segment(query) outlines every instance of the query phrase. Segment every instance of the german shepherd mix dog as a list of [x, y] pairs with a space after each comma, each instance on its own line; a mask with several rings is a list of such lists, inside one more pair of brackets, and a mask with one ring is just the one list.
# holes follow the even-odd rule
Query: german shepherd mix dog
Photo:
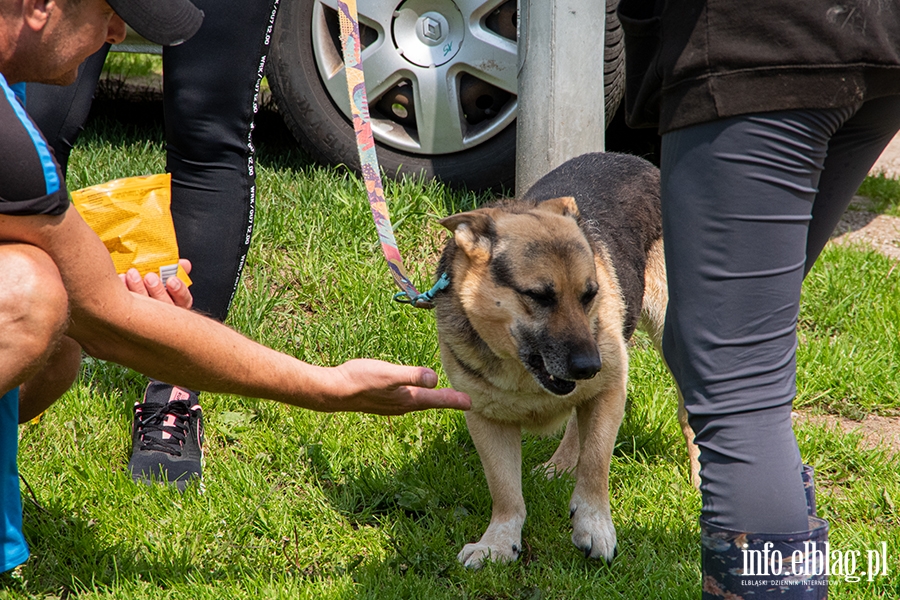
[[[564, 437], [546, 467], [549, 476], [574, 470], [577, 480], [570, 504], [574, 544], [588, 556], [612, 561], [616, 550], [616, 533], [611, 519], [608, 486], [610, 460], [625, 408], [628, 361], [627, 344], [639, 324], [659, 348], [667, 301], [666, 281], [661, 234], [659, 170], [645, 160], [625, 154], [593, 153], [574, 158], [543, 177], [522, 197], [445, 218], [440, 222], [453, 233], [440, 259], [438, 275], [449, 274], [450, 284], [435, 300], [442, 363], [453, 387], [472, 396], [472, 409], [466, 415], [468, 429], [482, 461], [493, 503], [491, 522], [479, 542], [465, 545], [457, 558], [468, 567], [480, 567], [484, 560], [512, 561], [518, 558], [526, 513], [521, 484], [521, 429], [551, 434], [569, 420]], [[690, 448], [693, 478], [697, 483], [697, 452], [681, 401], [678, 414]]]

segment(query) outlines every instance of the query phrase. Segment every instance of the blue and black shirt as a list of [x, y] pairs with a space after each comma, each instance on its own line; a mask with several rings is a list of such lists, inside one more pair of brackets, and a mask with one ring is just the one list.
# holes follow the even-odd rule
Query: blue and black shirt
[[69, 205], [68, 193], [57, 164], [47, 143], [26, 113], [20, 98], [24, 93], [24, 83], [11, 87], [0, 74], [0, 153], [0, 214], [19, 215], [58, 215], [64, 213]]

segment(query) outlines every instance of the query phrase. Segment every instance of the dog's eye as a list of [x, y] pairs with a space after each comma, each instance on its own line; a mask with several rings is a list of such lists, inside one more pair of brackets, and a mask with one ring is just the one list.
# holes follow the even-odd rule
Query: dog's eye
[[556, 302], [556, 297], [554, 291], [545, 289], [543, 290], [524, 290], [522, 293], [540, 306], [546, 308], [554, 306]]
[[594, 300], [597, 295], [598, 291], [598, 287], [594, 286], [590, 286], [584, 293], [581, 298], [582, 306], [587, 306]]

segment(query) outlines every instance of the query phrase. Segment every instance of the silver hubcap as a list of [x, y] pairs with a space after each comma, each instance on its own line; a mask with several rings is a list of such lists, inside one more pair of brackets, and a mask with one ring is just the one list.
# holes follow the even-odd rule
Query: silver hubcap
[[[358, 5], [363, 47], [362, 57], [374, 134], [379, 142], [403, 151], [427, 155], [448, 154], [477, 146], [501, 132], [515, 119], [517, 70], [515, 32], [516, 0], [405, 0], [361, 0]], [[312, 43], [319, 72], [330, 97], [349, 119], [350, 110], [337, 27], [337, 0], [317, 0], [313, 13]]]

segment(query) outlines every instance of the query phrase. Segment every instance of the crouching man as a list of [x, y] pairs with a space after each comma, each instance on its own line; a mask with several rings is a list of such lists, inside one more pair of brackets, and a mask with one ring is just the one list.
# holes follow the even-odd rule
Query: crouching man
[[188, 388], [271, 399], [318, 411], [356, 411], [387, 415], [431, 408], [468, 409], [469, 397], [449, 389], [434, 389], [438, 377], [431, 369], [360, 359], [329, 368], [311, 365], [264, 347], [217, 322], [186, 310], [191, 300], [189, 291], [174, 277], [164, 287], [156, 280], [127, 279], [123, 286], [104, 245], [70, 205], [66, 187], [48, 147], [21, 106], [24, 81], [63, 84], [73, 83], [79, 64], [105, 42], [118, 43], [125, 37], [125, 22], [151, 41], [172, 46], [190, 37], [200, 25], [203, 14], [186, 0], [0, 0], [0, 267], [0, 498], [0, 571], [10, 570], [29, 556], [21, 531], [21, 506], [16, 463], [17, 423], [42, 411], [70, 386], [78, 371], [82, 349], [94, 357], [119, 363], [152, 377]]

